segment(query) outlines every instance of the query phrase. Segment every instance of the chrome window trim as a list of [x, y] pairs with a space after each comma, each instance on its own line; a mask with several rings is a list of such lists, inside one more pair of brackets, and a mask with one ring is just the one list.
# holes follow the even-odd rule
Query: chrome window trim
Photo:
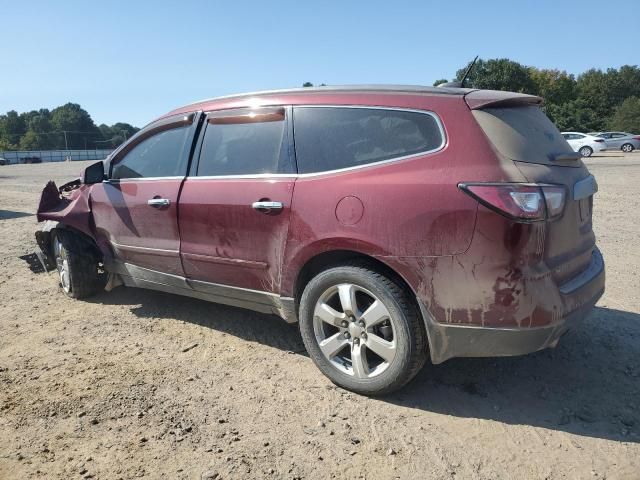
[[112, 179], [108, 179], [104, 180], [104, 183], [130, 183], [142, 181], [152, 181], [175, 180], [181, 180], [185, 178], [184, 174], [179, 176], [155, 177], [136, 177], [130, 178]]
[[[441, 143], [437, 148], [413, 154], [400, 156], [361, 165], [317, 172], [299, 174], [271, 174], [267, 173], [259, 174], [203, 176], [193, 176], [189, 175], [185, 178], [189, 180], [244, 179], [290, 178], [307, 178], [325, 175], [330, 175], [383, 165], [394, 162], [398, 162], [436, 153], [443, 150], [448, 144], [448, 138], [442, 122], [439, 116], [434, 111], [397, 107], [359, 105], [305, 104], [300, 105], [291, 105], [293, 108], [293, 113], [294, 131], [295, 129], [295, 108], [344, 108], [409, 112], [428, 115], [434, 119], [437, 125], [442, 139]], [[212, 110], [205, 113], [215, 112], [217, 110]]]
[[233, 175], [204, 176], [187, 176], [187, 180], [201, 180], [224, 179], [259, 179], [282, 178], [296, 178], [300, 175], [296, 174], [276, 174], [265, 173], [261, 174], [255, 174]]

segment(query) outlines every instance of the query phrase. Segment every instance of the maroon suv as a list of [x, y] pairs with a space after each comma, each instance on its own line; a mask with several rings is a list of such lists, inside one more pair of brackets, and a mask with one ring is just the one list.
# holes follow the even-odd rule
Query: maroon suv
[[104, 161], [88, 167], [80, 179], [57, 189], [51, 181], [43, 192], [37, 218], [47, 223], [36, 235], [46, 267], [58, 270], [62, 290], [75, 299], [121, 284], [179, 294], [278, 315], [290, 322], [298, 322], [307, 350], [319, 369], [338, 385], [365, 394], [381, 394], [401, 387], [421, 369], [428, 353], [435, 364], [452, 357], [517, 355], [555, 346], [562, 335], [586, 315], [604, 291], [604, 266], [592, 229], [592, 203], [598, 185], [583, 163], [540, 109], [541, 98], [522, 94], [455, 88], [354, 86], [310, 88], [239, 95], [198, 102], [171, 112], [145, 127]]

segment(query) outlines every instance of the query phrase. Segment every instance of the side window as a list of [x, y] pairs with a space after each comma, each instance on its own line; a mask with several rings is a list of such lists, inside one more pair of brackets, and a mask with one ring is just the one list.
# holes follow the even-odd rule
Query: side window
[[167, 129], [154, 134], [143, 140], [132, 148], [119, 160], [113, 165], [111, 178], [116, 179], [179, 176], [185, 175], [187, 162], [186, 143], [190, 138], [190, 126], [179, 126], [181, 127]]
[[299, 173], [309, 173], [327, 171], [364, 165], [394, 158], [437, 150], [444, 145], [444, 136], [436, 119], [432, 114], [398, 110], [365, 108], [329, 107], [295, 107], [294, 112], [294, 120], [296, 155]]
[[625, 136], [624, 134], [620, 133], [612, 133], [611, 136], [611, 138], [621, 138]]
[[290, 167], [287, 128], [284, 108], [278, 107], [215, 113], [208, 118], [201, 149], [197, 171], [197, 176], [250, 175], [276, 173], [289, 173], [293, 170]]
[[561, 135], [567, 140], [571, 139], [571, 135], [566, 133], [562, 133]]

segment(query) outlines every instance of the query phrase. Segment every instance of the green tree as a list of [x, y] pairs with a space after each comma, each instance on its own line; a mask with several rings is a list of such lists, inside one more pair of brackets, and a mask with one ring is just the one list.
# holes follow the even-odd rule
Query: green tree
[[5, 144], [14, 145], [18, 144], [20, 138], [26, 131], [26, 126], [23, 118], [16, 111], [12, 110], [1, 116], [0, 117], [0, 139], [4, 140]]
[[434, 87], [444, 83], [446, 83], [449, 81], [446, 79], [437, 79], [433, 84]]
[[[464, 86], [471, 86], [475, 88], [511, 91], [523, 93], [530, 93], [535, 91], [535, 85], [531, 77], [529, 68], [509, 59], [503, 58], [501, 59], [492, 59], [486, 60], [478, 59], [474, 67], [467, 78]], [[471, 61], [466, 66], [456, 72], [456, 79], [460, 81], [471, 64]]]
[[[54, 130], [61, 132], [66, 131], [68, 149], [82, 149], [89, 144], [88, 139], [97, 139], [102, 138], [102, 134], [89, 115], [80, 105], [72, 103], [68, 103], [51, 111], [51, 124]], [[54, 136], [58, 148], [65, 148], [64, 134]]]
[[110, 128], [113, 133], [118, 134], [123, 136], [127, 139], [134, 135], [139, 129], [127, 123], [119, 122], [112, 125]]
[[314, 86], [313, 83], [309, 82], [304, 82], [302, 86], [303, 87], [312, 87]]
[[0, 151], [7, 151], [16, 150], [16, 146], [12, 144], [5, 139], [4, 138], [0, 138]]
[[44, 135], [40, 135], [33, 131], [29, 129], [20, 139], [19, 146], [20, 150], [40, 150], [48, 148], [48, 143]]
[[640, 97], [633, 96], [624, 100], [620, 106], [616, 109], [614, 114], [610, 120], [608, 126], [613, 130], [617, 130], [640, 134]]
[[602, 119], [581, 99], [577, 99], [560, 105], [552, 104], [546, 105], [546, 113], [561, 131], [580, 131], [584, 132], [602, 130]]
[[576, 99], [577, 93], [576, 81], [573, 75], [567, 74], [567, 72], [553, 69], [538, 69], [534, 67], [529, 67], [529, 73], [534, 85], [534, 90], [530, 93], [533, 93], [544, 98], [547, 103], [559, 105]]

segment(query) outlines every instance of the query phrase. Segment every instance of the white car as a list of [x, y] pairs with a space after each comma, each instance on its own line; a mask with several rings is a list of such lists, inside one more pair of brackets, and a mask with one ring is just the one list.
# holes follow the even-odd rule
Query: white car
[[584, 157], [590, 157], [595, 152], [604, 151], [607, 147], [604, 139], [596, 136], [577, 132], [561, 132], [562, 135], [567, 141], [574, 151], [579, 152]]

